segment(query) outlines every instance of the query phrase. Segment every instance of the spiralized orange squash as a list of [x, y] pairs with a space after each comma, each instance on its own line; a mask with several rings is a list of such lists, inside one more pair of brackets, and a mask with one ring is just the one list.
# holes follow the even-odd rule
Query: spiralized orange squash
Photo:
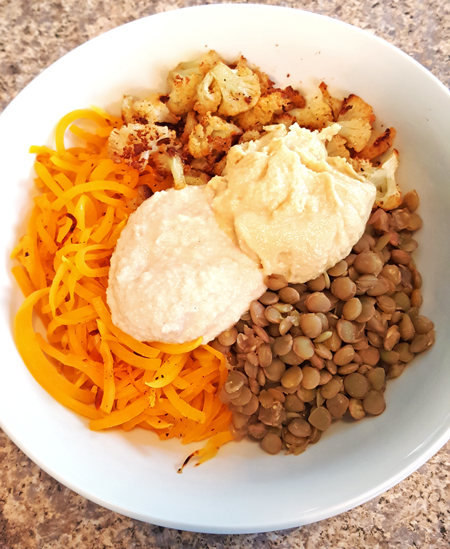
[[[218, 396], [227, 376], [226, 362], [222, 354], [198, 340], [184, 345], [139, 342], [113, 325], [106, 301], [106, 293], [110, 258], [120, 234], [135, 206], [139, 185], [146, 184], [156, 191], [167, 187], [167, 181], [160, 183], [149, 166], [143, 174], [122, 164], [116, 164], [107, 156], [107, 139], [112, 129], [122, 125], [122, 120], [111, 116], [99, 109], [75, 110], [63, 117], [56, 129], [56, 151], [43, 147], [31, 147], [30, 152], [37, 154], [35, 184], [43, 192], [35, 198], [26, 233], [14, 249], [11, 257], [21, 263], [11, 269], [26, 298], [15, 317], [15, 338], [20, 354], [31, 373], [47, 392], [62, 404], [89, 419], [92, 431], [121, 426], [127, 431], [137, 426], [153, 431], [163, 440], [176, 437], [186, 444], [211, 438], [204, 448], [196, 452], [200, 463], [214, 456], [221, 445], [233, 438], [227, 429], [232, 415]], [[85, 146], [65, 149], [65, 136], [67, 129], [86, 142]], [[72, 124], [79, 119], [87, 119], [98, 126], [94, 134]], [[42, 322], [46, 334], [35, 330], [33, 324], [34, 311]]]

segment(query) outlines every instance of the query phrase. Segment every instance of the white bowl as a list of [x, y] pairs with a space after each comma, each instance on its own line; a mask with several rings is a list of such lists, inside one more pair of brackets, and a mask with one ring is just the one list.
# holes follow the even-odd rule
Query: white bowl
[[[1, 309], [0, 420], [2, 428], [31, 459], [62, 483], [99, 504], [126, 515], [163, 526], [212, 533], [260, 532], [302, 525], [335, 515], [369, 500], [399, 482], [431, 457], [450, 438], [450, 373], [448, 369], [450, 291], [445, 279], [450, 267], [447, 237], [450, 232], [450, 93], [429, 72], [401, 51], [362, 31], [332, 19], [300, 11], [260, 5], [214, 5], [169, 12], [136, 21], [109, 32], [74, 50], [42, 73], [9, 106], [0, 118], [0, 144], [4, 196], [0, 204], [1, 247], [5, 260], [1, 270], [2, 305]], [[230, 444], [221, 449], [217, 457], [198, 468], [186, 468], [181, 476], [175, 471], [190, 449], [174, 441], [160, 443], [152, 433], [112, 431], [104, 433], [90, 432], [85, 421], [51, 399], [33, 379], [19, 357], [11, 335], [12, 318], [22, 299], [10, 276], [9, 255], [30, 210], [32, 156], [27, 151], [30, 144], [51, 144], [52, 130], [60, 117], [71, 110], [94, 104], [117, 111], [122, 94], [164, 90], [166, 72], [182, 60], [189, 60], [212, 48], [231, 61], [241, 53], [264, 70], [280, 85], [313, 89], [324, 79], [333, 94], [357, 93], [373, 106], [380, 122], [397, 128], [396, 148], [401, 152], [401, 166], [397, 175], [404, 190], [418, 189], [425, 228], [420, 232], [417, 262], [424, 279], [424, 311], [437, 325], [437, 342], [432, 350], [414, 360], [400, 379], [388, 383], [386, 411], [383, 415], [356, 423], [336, 422], [319, 443], [300, 456], [267, 456], [251, 443]]]

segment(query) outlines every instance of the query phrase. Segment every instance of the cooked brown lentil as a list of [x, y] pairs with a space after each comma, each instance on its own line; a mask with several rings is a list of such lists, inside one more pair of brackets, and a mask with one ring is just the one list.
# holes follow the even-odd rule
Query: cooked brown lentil
[[381, 414], [386, 406], [384, 395], [386, 380], [398, 377], [416, 354], [423, 352], [435, 342], [434, 322], [419, 313], [422, 302], [422, 279], [411, 256], [418, 243], [411, 236], [423, 224], [416, 211], [419, 201], [416, 191], [405, 194], [401, 208], [388, 212], [378, 209], [371, 216], [364, 235], [346, 258], [317, 278], [304, 284], [288, 284], [281, 275], [271, 275], [267, 281], [268, 290], [259, 300], [252, 303], [250, 309], [234, 327], [220, 335], [214, 343], [227, 352], [231, 369], [220, 396], [233, 413], [230, 431], [238, 441], [248, 434], [251, 440], [259, 441], [266, 452], [277, 455], [283, 447], [287, 453], [300, 454], [311, 444], [316, 443], [333, 421], [347, 414], [356, 420]]

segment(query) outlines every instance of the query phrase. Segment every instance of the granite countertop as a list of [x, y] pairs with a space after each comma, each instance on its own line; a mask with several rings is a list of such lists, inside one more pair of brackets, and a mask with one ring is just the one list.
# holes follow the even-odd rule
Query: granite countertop
[[[254, 547], [311, 549], [316, 548], [450, 548], [450, 443], [411, 476], [381, 496], [340, 516], [297, 529], [254, 535], [215, 535], [197, 534], [162, 528], [130, 519], [105, 509], [76, 494], [50, 477], [31, 461], [0, 430], [0, 549], [67, 548], [173, 548], [250, 548]], [[40, 72], [74, 47], [116, 26], [147, 15], [203, 3], [196, 0], [121, 0], [0, 0], [0, 111]], [[433, 72], [445, 85], [450, 86], [450, 3], [446, 0], [304, 0], [268, 1], [263, 3], [294, 7], [334, 17], [374, 33], [402, 49]]]

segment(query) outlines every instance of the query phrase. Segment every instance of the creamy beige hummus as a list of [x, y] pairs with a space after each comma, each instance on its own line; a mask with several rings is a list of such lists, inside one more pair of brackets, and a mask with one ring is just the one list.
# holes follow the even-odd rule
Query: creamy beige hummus
[[344, 159], [328, 157], [325, 142], [338, 132], [340, 127], [336, 124], [319, 132], [312, 132], [295, 124], [288, 131], [284, 125], [269, 126], [264, 129], [268, 132], [261, 139], [232, 147], [228, 155], [226, 166], [222, 176], [214, 177], [207, 186], [213, 197], [213, 208], [218, 224], [239, 247], [250, 257], [261, 264], [266, 275], [275, 273], [283, 275], [291, 282], [304, 282], [315, 278], [349, 254], [352, 247], [362, 235], [376, 196], [376, 187], [357, 174]]
[[181, 190], [173, 189], [157, 193], [143, 203], [131, 216], [119, 239], [111, 260], [107, 298], [114, 324], [138, 340], [177, 343], [187, 342], [203, 336], [203, 344], [208, 342], [237, 322], [242, 314], [249, 309], [251, 301], [259, 298], [266, 289], [261, 271], [218, 227], [204, 187], [187, 187]]

